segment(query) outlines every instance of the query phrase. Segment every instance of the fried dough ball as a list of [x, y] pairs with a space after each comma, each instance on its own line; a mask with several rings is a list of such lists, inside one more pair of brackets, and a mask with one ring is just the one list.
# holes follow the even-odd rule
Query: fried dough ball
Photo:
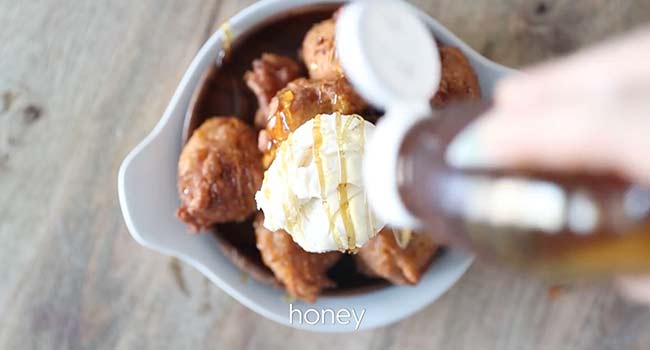
[[307, 33], [303, 41], [301, 54], [308, 69], [310, 78], [315, 79], [333, 80], [343, 76], [343, 72], [335, 48], [335, 19], [328, 19], [314, 25]]
[[243, 77], [247, 85], [256, 95], [258, 102], [258, 109], [255, 118], [255, 125], [260, 128], [264, 128], [268, 114], [268, 106], [270, 101], [276, 93], [290, 82], [297, 78], [301, 75], [301, 69], [297, 62], [288, 57], [274, 54], [264, 53], [259, 59], [255, 59], [252, 63], [252, 70], [247, 71]]
[[476, 74], [469, 62], [460, 49], [448, 46], [441, 46], [439, 50], [441, 58], [442, 75], [438, 90], [432, 100], [432, 106], [438, 108], [442, 107], [454, 101], [481, 99], [481, 92], [479, 82]]
[[438, 247], [431, 235], [423, 233], [414, 233], [406, 248], [401, 248], [395, 239], [392, 229], [388, 228], [384, 228], [378, 235], [373, 238], [357, 252], [359, 253], [354, 256], [359, 272], [372, 277], [381, 277], [386, 279], [395, 284], [401, 285], [418, 283], [423, 273], [431, 261]]
[[178, 165], [178, 184], [181, 206], [177, 212], [177, 216], [187, 223], [193, 231], [199, 231], [217, 223], [244, 220], [256, 211], [255, 193], [261, 187], [263, 175], [261, 155], [257, 147], [255, 133], [251, 128], [239, 119], [234, 117], [213, 117], [204, 122], [192, 135], [181, 153]]
[[260, 211], [254, 222], [257, 245], [262, 257], [263, 263], [272, 270], [278, 280], [283, 283], [287, 291], [292, 297], [312, 303], [316, 300], [322, 289], [335, 287], [335, 282], [327, 277], [326, 273], [341, 257], [341, 252], [311, 253], [305, 251], [293, 241], [292, 237], [285, 230], [271, 231], [263, 226], [264, 215]]
[[281, 142], [287, 139], [290, 134], [301, 125], [319, 114], [338, 112], [342, 114], [350, 114], [359, 113], [367, 107], [367, 103], [356, 93], [344, 77], [334, 80], [313, 80], [300, 78], [291, 82], [283, 89], [278, 92], [269, 105], [269, 117], [266, 127], [266, 132], [260, 132], [259, 149], [265, 152], [264, 163], [266, 168], [274, 158], [275, 150]]

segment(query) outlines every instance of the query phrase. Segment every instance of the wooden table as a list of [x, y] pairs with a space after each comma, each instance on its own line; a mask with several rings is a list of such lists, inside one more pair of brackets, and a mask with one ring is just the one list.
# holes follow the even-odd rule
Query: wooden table
[[[266, 347], [344, 349], [372, 348], [405, 349], [597, 349], [650, 349], [650, 311], [620, 299], [609, 285], [580, 285], [549, 294], [548, 285], [477, 264], [439, 301], [407, 320], [383, 329], [344, 336], [308, 333], [283, 327], [251, 312], [207, 281], [201, 274], [175, 260], [140, 247], [128, 234], [117, 203], [116, 174], [122, 158], [157, 122], [189, 62], [207, 37], [225, 20], [253, 0], [103, 0], [83, 1], [61, 0], [26, 1], [0, 0], [0, 242], [0, 349], [180, 349], [189, 348], [258, 349]], [[650, 20], [650, 0], [503, 1], [413, 0], [486, 56], [507, 65], [519, 67], [569, 52]]]

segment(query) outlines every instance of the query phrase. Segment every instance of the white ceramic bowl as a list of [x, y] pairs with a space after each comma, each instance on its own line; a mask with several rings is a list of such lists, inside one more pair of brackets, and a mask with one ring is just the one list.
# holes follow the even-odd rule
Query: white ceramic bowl
[[[181, 149], [183, 119], [192, 95], [203, 73], [216, 61], [225, 37], [221, 30], [213, 34], [200, 50], [186, 72], [162, 117], [151, 133], [128, 154], [121, 166], [118, 177], [118, 188], [120, 203], [125, 221], [133, 238], [144, 246], [164, 254], [172, 255], [195, 267], [215, 284], [247, 307], [264, 316], [285, 325], [315, 331], [354, 331], [354, 321], [347, 325], [289, 323], [289, 306], [284, 291], [258, 283], [253, 279], [241, 279], [241, 273], [219, 249], [216, 239], [211, 234], [189, 235], [184, 224], [173, 215], [179, 204], [176, 181], [177, 163]], [[304, 311], [308, 308], [338, 310], [343, 308], [354, 309], [359, 313], [365, 309], [365, 314], [359, 329], [369, 329], [393, 323], [418, 311], [434, 301], [454, 284], [472, 263], [472, 257], [459, 251], [449, 249], [432, 263], [420, 282], [415, 286], [392, 286], [362, 294], [335, 296], [321, 296], [315, 304], [310, 305], [298, 301], [292, 302], [293, 306]], [[317, 4], [329, 4], [345, 2], [340, 0], [264, 0], [244, 9], [228, 21], [233, 40], [271, 18]], [[422, 18], [427, 22], [437, 39], [444, 43], [459, 47], [466, 55], [477, 72], [484, 96], [489, 97], [496, 81], [511, 71], [482, 57], [428, 15], [421, 13]]]

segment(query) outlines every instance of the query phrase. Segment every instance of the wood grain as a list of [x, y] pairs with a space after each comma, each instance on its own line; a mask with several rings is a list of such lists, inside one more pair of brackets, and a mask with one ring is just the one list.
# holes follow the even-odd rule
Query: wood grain
[[[91, 1], [55, 0], [29, 1], [0, 0], [0, 231], [0, 349], [179, 349], [192, 348], [257, 349], [261, 348], [396, 349], [650, 349], [650, 310], [622, 301], [609, 285], [575, 285], [549, 296], [548, 286], [524, 276], [514, 276], [491, 266], [475, 265], [444, 297], [415, 316], [390, 327], [353, 335], [339, 336], [307, 333], [280, 326], [247, 310], [192, 269], [137, 245], [129, 236], [121, 218], [116, 193], [116, 174], [122, 158], [156, 123], [193, 55], [220, 23], [253, 1], [223, 0], [97, 0]], [[511, 66], [521, 67], [566, 53], [630, 29], [650, 19], [650, 0], [528, 1], [522, 0], [464, 1], [453, 0], [413, 1], [489, 58]]]

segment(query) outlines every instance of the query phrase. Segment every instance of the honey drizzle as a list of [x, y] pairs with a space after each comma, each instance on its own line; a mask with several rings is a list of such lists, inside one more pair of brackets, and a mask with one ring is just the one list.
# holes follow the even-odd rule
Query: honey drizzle
[[313, 150], [314, 160], [316, 165], [321, 192], [322, 204], [328, 219], [329, 225], [328, 232], [332, 237], [338, 249], [342, 251], [343, 247], [338, 235], [334, 233], [335, 227], [327, 199], [327, 195], [325, 177], [321, 150], [323, 142], [321, 127], [321, 115], [317, 115], [314, 119], [312, 132], [313, 136]]
[[[285, 148], [280, 151], [281, 156], [278, 160], [281, 166], [280, 168], [281, 172], [280, 177], [285, 179], [285, 187], [287, 190], [287, 194], [286, 201], [282, 201], [282, 206], [286, 220], [286, 231], [292, 235], [300, 236], [300, 238], [304, 237], [303, 232], [297, 229], [301, 217], [299, 212], [298, 217], [291, 215], [289, 207], [298, 208], [298, 202], [296, 196], [291, 190], [289, 182], [288, 160], [292, 163], [294, 158], [293, 153], [293, 142], [292, 138], [289, 138], [281, 144], [281, 148]], [[287, 159], [287, 154], [288, 152], [289, 159]]]
[[411, 239], [412, 235], [412, 230], [410, 229], [399, 229], [393, 228], [392, 230], [395, 240], [397, 244], [400, 248], [405, 249], [408, 245]]
[[293, 131], [289, 124], [292, 117], [291, 108], [295, 96], [292, 90], [288, 89], [279, 96], [280, 110], [278, 114], [281, 116], [282, 127], [283, 127], [285, 131], [289, 132]]
[[278, 109], [275, 113], [268, 116], [266, 130], [273, 135], [275, 135], [271, 142], [270, 148], [263, 156], [263, 164], [265, 168], [268, 168], [276, 157], [278, 148], [281, 146], [282, 142], [286, 140], [293, 129], [291, 124], [292, 116], [291, 108], [295, 95], [292, 90], [286, 89], [283, 91], [278, 92], [278, 100], [279, 104]]
[[338, 148], [338, 157], [340, 169], [340, 178], [338, 188], [337, 187], [340, 206], [340, 213], [347, 236], [348, 240], [348, 249], [353, 251], [356, 247], [356, 238], [355, 229], [351, 217], [349, 207], [349, 197], [347, 189], [348, 182], [347, 175], [346, 155], [343, 146], [345, 140], [346, 132], [353, 118], [348, 119], [342, 131], [341, 128], [341, 114], [336, 112], [336, 132]]
[[[296, 231], [295, 226], [296, 225], [302, 222], [300, 219], [303, 218], [304, 214], [302, 211], [298, 211], [298, 216], [294, 224], [294, 234], [298, 234], [300, 239], [304, 238], [304, 234], [302, 230]], [[286, 142], [288, 149], [290, 152], [290, 160], [293, 165], [295, 162], [294, 158], [293, 145], [293, 138], [289, 137]], [[297, 208], [299, 205], [298, 200], [295, 194], [289, 189], [289, 200], [294, 208]], [[287, 181], [289, 181], [289, 177], [287, 177]], [[302, 229], [302, 225], [301, 226]]]
[[[374, 230], [375, 225], [373, 215], [372, 216], [370, 205], [368, 201], [367, 195], [364, 190], [363, 196], [364, 194], [364, 203], [366, 210], [366, 220], [368, 224], [368, 230], [370, 230], [369, 235], [371, 236], [375, 233]], [[359, 136], [360, 134], [361, 155], [365, 155], [365, 126], [363, 118], [359, 118], [355, 115], [360, 124], [360, 131]]]
[[222, 46], [222, 49], [219, 54], [218, 60], [219, 60], [218, 64], [221, 64], [223, 60], [229, 57], [232, 50], [232, 33], [230, 25], [228, 21], [226, 21], [220, 26], [219, 30], [223, 32], [224, 38]]
[[[279, 160], [280, 164], [280, 178], [285, 178], [285, 187], [287, 190], [289, 192], [290, 190], [288, 182], [288, 167], [286, 157], [286, 152], [280, 152], [281, 156]], [[282, 205], [284, 213], [284, 217], [286, 218], [287, 222], [287, 230], [293, 234], [293, 228], [295, 224], [295, 220], [292, 219], [291, 215], [287, 202], [291, 202], [290, 195], [288, 192], [287, 196], [287, 201], [282, 201]], [[280, 147], [288, 147], [288, 142]], [[284, 151], [289, 151], [285, 149]]]

